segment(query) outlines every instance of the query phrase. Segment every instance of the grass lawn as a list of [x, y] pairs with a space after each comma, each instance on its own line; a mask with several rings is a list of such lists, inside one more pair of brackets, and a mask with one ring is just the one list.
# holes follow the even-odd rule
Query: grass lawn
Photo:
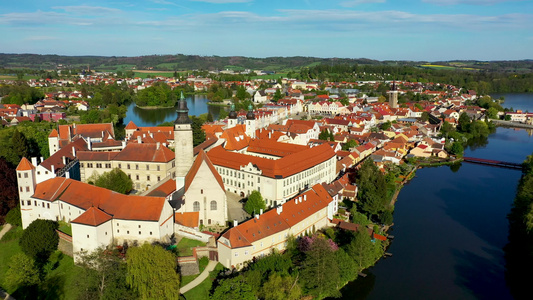
[[144, 78], [142, 79], [149, 77], [147, 76], [155, 77], [159, 76], [166, 77], [173, 77], [174, 72], [163, 72], [165, 71], [159, 72], [149, 72], [135, 71], [135, 76], [137, 77]]
[[219, 263], [218, 263], [215, 268], [203, 282], [191, 290], [184, 294], [184, 295], [187, 300], [204, 299], [209, 299], [209, 292], [211, 289], [212, 283], [220, 271], [224, 269], [224, 267]]
[[179, 242], [177, 246], [178, 256], [191, 256], [193, 253], [191, 248], [199, 246], [203, 246], [207, 245], [203, 242], [186, 238], [182, 238], [180, 242]]
[[[46, 274], [44, 279], [43, 288], [38, 292], [46, 299], [76, 299], [79, 291], [75, 287], [75, 280], [78, 275], [80, 268], [74, 265], [73, 258], [63, 254], [59, 251], [55, 251], [51, 256], [48, 263], [44, 267]], [[8, 268], [9, 261], [12, 256], [22, 251], [19, 245], [19, 240], [22, 230], [20, 227], [15, 227], [9, 232], [12, 238], [8, 241], [4, 241], [0, 242], [0, 286], [9, 293], [16, 299], [21, 299], [28, 298], [24, 289], [18, 291], [12, 288], [6, 287], [2, 280]]]
[[182, 287], [194, 280], [197, 277], [204, 271], [207, 266], [209, 262], [209, 259], [206, 257], [202, 257], [199, 261], [199, 273], [195, 275], [183, 276], [181, 277], [180, 286], [181, 287]]
[[58, 230], [62, 232], [71, 236], [72, 236], [72, 230], [71, 225], [72, 224], [68, 223], [62, 221], [59, 221], [59, 226]]

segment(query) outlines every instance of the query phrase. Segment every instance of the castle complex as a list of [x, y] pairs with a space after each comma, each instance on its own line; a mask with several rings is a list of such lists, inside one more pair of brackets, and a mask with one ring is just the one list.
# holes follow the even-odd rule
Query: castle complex
[[[263, 132], [255, 127], [255, 115], [250, 109], [244, 121], [238, 122], [234, 109], [230, 114], [228, 124], [217, 143], [207, 147], [193, 148], [192, 130], [186, 102], [182, 96], [179, 102], [172, 139], [169, 128], [138, 128], [133, 124], [128, 124], [125, 141], [116, 141], [110, 124], [63, 125], [49, 135], [51, 156], [45, 160], [23, 158], [17, 168], [17, 173], [23, 228], [38, 218], [68, 222], [72, 225], [72, 237], [74, 256], [83, 251], [92, 251], [100, 247], [127, 242], [139, 243], [159, 241], [168, 242], [173, 234], [190, 234], [202, 236], [199, 227], [217, 225], [225, 227], [228, 222], [227, 192], [234, 193], [244, 197], [254, 190], [261, 192], [268, 206], [276, 208], [258, 215], [226, 232], [219, 241], [219, 260], [227, 267], [242, 267], [244, 261], [266, 254], [273, 248], [283, 249], [288, 235], [301, 235], [328, 225], [338, 207], [337, 198], [329, 195], [321, 184], [333, 181], [337, 175], [335, 151], [327, 144], [312, 147], [278, 142], [271, 139], [256, 139]], [[140, 195], [125, 195], [92, 185], [96, 177], [115, 168], [120, 169], [132, 179], [135, 189]], [[253, 223], [259, 233], [244, 234]], [[169, 149], [170, 145], [174, 146], [174, 153]]]

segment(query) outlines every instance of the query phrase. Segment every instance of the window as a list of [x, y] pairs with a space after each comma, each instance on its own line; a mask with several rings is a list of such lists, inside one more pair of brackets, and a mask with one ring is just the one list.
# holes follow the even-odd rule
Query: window
[[34, 205], [37, 206], [37, 201], [34, 201]]
[[150, 175], [147, 175], [147, 181], [150, 181]]
[[118, 166], [119, 170], [121, 168], [121, 164], [119, 162]]
[[152, 235], [152, 232], [150, 232], [150, 235]]
[[235, 257], [238, 257], [239, 256], [237, 251], [236, 253], [235, 251]]
[[21, 206], [24, 206], [24, 200], [21, 201]]
[[80, 163], [80, 165], [83, 169], [84, 166], [84, 163]]
[[201, 189], [201, 194], [203, 194], [203, 189]]
[[30, 191], [30, 187], [28, 185], [26, 188], [26, 192], [29, 192]]
[[157, 169], [157, 171], [160, 171], [160, 166], [158, 164]]
[[127, 164], [127, 169], [130, 169], [130, 164]]
[[21, 178], [21, 173], [18, 173], [18, 178]]
[[210, 202], [210, 209], [213, 210], [217, 210], [217, 202], [213, 200], [213, 201]]
[[49, 209], [50, 208], [50, 204], [48, 202], [47, 204], [47, 208]]
[[28, 172], [24, 173], [24, 178], [28, 178], [28, 173], [26, 173]]
[[136, 180], [139, 180], [139, 175], [136, 175]]
[[100, 163], [96, 163], [96, 168], [102, 168], [102, 164]]
[[160, 176], [157, 176], [157, 181], [159, 182], [161, 180]]
[[149, 165], [147, 163], [146, 168], [146, 170], [149, 170]]
[[141, 231], [139, 231], [139, 235], [141, 235]]
[[89, 238], [89, 235], [87, 235], [87, 238]]
[[139, 166], [140, 165], [136, 164], [136, 170], [139, 170]]
[[21, 187], [23, 186], [19, 187], [20, 192], [23, 192], [23, 187]]
[[200, 211], [200, 203], [197, 201], [196, 200], [193, 204], [193, 211]]
[[138, 225], [138, 228], [141, 228], [141, 225]]
[[127, 234], [129, 234], [129, 231], [127, 231]]

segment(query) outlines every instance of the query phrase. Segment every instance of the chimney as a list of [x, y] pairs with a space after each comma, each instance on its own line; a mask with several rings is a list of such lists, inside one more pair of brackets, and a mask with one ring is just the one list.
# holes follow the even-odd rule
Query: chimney
[[156, 145], [156, 149], [159, 150], [160, 148], [160, 142], [157, 142]]
[[40, 159], [40, 163], [41, 163], [45, 160], [44, 159], [41, 155]]
[[263, 213], [263, 209], [260, 209], [260, 213], [258, 214], [262, 215]]
[[68, 170], [66, 173], [65, 171], [65, 176], [67, 179], [70, 178], [70, 175]]
[[281, 205], [277, 207], [276, 210], [278, 215], [280, 215], [281, 214], [283, 210], [283, 206]]
[[37, 157], [31, 157], [31, 161], [34, 166], [37, 166]]
[[150, 137], [153, 138], [153, 133], [149, 133]]
[[63, 165], [66, 165], [67, 164], [66, 159], [65, 155], [64, 157], [63, 155], [62, 158]]
[[303, 198], [305, 202], [307, 198], [307, 195], [304, 195]]
[[91, 139], [92, 138], [88, 137], [87, 142], [88, 150], [91, 151], [92, 151], [92, 144]]
[[258, 221], [259, 218], [259, 214], [256, 214], [255, 217]]
[[139, 136], [141, 135], [137, 136], [137, 141], [140, 145], [142, 143], [141, 136]]
[[56, 175], [55, 174], [55, 165], [51, 165], [51, 170], [52, 174]]
[[75, 147], [72, 147], [72, 154], [75, 159], [76, 157], [76, 152]]
[[238, 222], [239, 221], [235, 220], [233, 222], [233, 227], [237, 227], [238, 226]]
[[122, 148], [123, 150], [126, 146], [126, 141], [122, 141]]

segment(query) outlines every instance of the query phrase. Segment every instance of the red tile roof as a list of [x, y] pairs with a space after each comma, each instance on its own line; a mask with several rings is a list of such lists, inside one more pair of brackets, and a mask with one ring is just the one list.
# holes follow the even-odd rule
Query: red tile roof
[[119, 153], [117, 152], [112, 152], [92, 151], [79, 151], [77, 154], [77, 158], [81, 161], [105, 161], [107, 162], [113, 160], [113, 158]]
[[120, 152], [115, 156], [114, 160], [119, 161], [126, 161], [149, 162], [169, 162], [175, 159], [175, 153], [166, 147], [162, 145], [156, 146], [158, 145], [153, 143], [147, 144], [130, 143]]
[[267, 139], [267, 140], [252, 139], [254, 140], [251, 140], [247, 149], [248, 152], [252, 152], [257, 153], [266, 154], [274, 156], [282, 157], [305, 150], [310, 148], [308, 146], [286, 143], [282, 143]]
[[293, 175], [310, 168], [335, 156], [333, 149], [327, 144], [322, 145], [306, 149], [302, 151], [291, 154], [277, 160], [273, 160], [240, 153], [227, 151], [221, 147], [216, 147], [208, 152], [208, 155], [213, 164], [239, 170], [241, 166], [252, 164], [262, 171], [262, 175], [273, 178], [279, 177], [283, 178]]
[[135, 130], [139, 128], [133, 123], [135, 122], [131, 121], [130, 121], [125, 128], [127, 130], [131, 129], [135, 129]]
[[158, 187], [150, 192], [147, 196], [160, 197], [166, 197], [175, 191], [176, 191], [176, 180], [172, 179], [169, 179]]
[[[285, 230], [291, 227], [327, 206], [333, 200], [321, 185], [315, 185], [313, 188], [297, 198], [292, 199], [283, 204], [281, 213], [279, 215], [277, 209], [270, 210], [260, 215], [259, 218], [254, 218], [244, 222], [226, 231], [222, 236], [230, 241], [230, 248], [236, 248], [250, 246], [254, 242]], [[301, 202], [296, 203], [300, 197], [303, 198]], [[306, 200], [303, 200], [304, 195]]]
[[220, 175], [217, 171], [209, 158], [203, 150], [200, 151], [185, 178], [185, 191], [187, 191], [190, 185], [194, 179], [199, 169], [203, 163], [205, 163], [215, 178], [217, 182], [223, 190], [225, 190], [223, 181]]
[[49, 135], [48, 137], [50, 138], [51, 137], [59, 137], [59, 134], [57, 130], [55, 129], [53, 129]]
[[84, 139], [79, 139], [63, 147], [47, 159], [42, 162], [41, 166], [51, 171], [53, 165], [56, 173], [65, 166], [63, 160], [63, 156], [65, 156], [67, 165], [71, 161], [75, 159], [73, 153], [72, 148], [74, 148], [76, 152], [88, 150], [87, 145]]
[[175, 223], [178, 224], [182, 225], [187, 227], [194, 228], [199, 226], [199, 212], [186, 212], [182, 213], [178, 212], [176, 213], [175, 214]]
[[29, 160], [24, 157], [23, 157], [18, 165], [16, 169], [16, 171], [26, 171], [30, 170], [35, 169], [35, 167]]
[[34, 198], [50, 201], [55, 201], [60, 200], [82, 209], [87, 210], [91, 207], [95, 207], [110, 215], [115, 219], [134, 220], [158, 221], [166, 200], [164, 198], [143, 196], [127, 195], [120, 194], [106, 189], [62, 177], [56, 177], [38, 184], [35, 189]]
[[112, 219], [112, 216], [95, 207], [90, 207], [89, 209], [82, 214], [77, 218], [71, 221], [73, 223], [83, 224], [86, 225], [97, 226], [106, 222]]

